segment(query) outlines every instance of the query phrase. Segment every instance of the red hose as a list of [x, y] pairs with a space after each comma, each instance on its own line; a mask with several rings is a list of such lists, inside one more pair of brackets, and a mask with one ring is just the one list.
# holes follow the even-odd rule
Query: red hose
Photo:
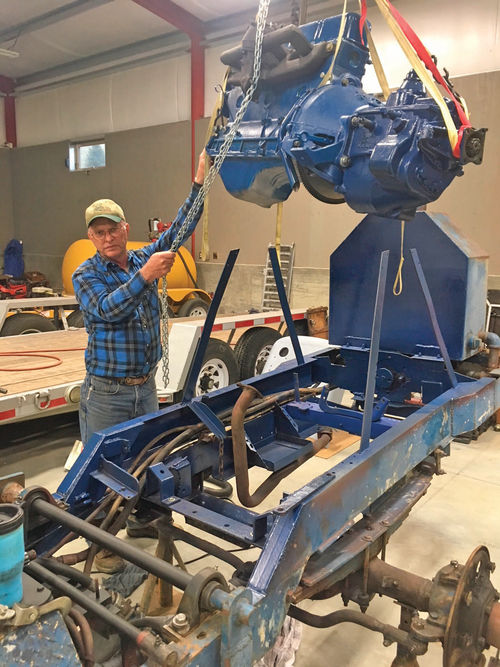
[[57, 360], [53, 363], [35, 367], [17, 367], [4, 368], [0, 367], [0, 371], [7, 372], [15, 372], [26, 371], [41, 370], [55, 367], [62, 364], [62, 359], [56, 355], [48, 354], [47, 353], [52, 352], [83, 351], [87, 348], [55, 348], [57, 349], [39, 350], [37, 352], [23, 351], [0, 352], [0, 357], [17, 357], [21, 356], [26, 357], [47, 358]]

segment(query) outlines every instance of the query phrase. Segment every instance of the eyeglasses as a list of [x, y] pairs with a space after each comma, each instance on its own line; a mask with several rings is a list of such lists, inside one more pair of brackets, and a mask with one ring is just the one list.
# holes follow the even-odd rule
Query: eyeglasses
[[123, 225], [120, 223], [115, 227], [107, 229], [103, 229], [91, 230], [91, 235], [95, 238], [99, 240], [104, 240], [107, 234], [113, 238], [117, 237], [123, 229]]

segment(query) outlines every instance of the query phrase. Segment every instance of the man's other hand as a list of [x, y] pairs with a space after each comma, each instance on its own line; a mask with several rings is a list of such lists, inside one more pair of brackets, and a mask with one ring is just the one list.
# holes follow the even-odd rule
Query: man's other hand
[[149, 283], [167, 274], [171, 269], [175, 260], [176, 253], [168, 251], [160, 252], [154, 253], [140, 270], [140, 272], [145, 280]]

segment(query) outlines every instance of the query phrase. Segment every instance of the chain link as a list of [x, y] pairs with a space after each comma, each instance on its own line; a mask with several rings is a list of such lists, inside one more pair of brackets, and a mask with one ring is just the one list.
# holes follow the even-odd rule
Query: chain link
[[218, 473], [218, 478], [221, 480], [225, 479], [224, 478], [224, 440], [223, 438], [219, 438], [219, 446]]
[[[260, 0], [256, 20], [256, 35], [254, 53], [253, 72], [249, 87], [231, 126], [225, 137], [220, 149], [191, 207], [172, 244], [170, 251], [177, 252], [185, 233], [202, 206], [205, 198], [219, 171], [231, 146], [242, 119], [256, 90], [261, 70], [262, 44], [268, 11], [271, 0]], [[168, 386], [169, 378], [169, 351], [167, 285], [166, 277], [163, 278], [161, 297], [162, 311], [161, 334], [162, 356], [162, 368], [164, 389]]]

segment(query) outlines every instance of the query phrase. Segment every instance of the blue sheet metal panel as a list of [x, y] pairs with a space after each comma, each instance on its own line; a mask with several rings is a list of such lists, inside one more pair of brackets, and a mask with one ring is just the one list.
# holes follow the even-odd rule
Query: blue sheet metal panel
[[500, 382], [490, 378], [484, 378], [475, 382], [474, 385], [459, 385], [456, 390], [456, 394], [453, 404], [452, 412], [453, 428], [453, 435], [457, 436], [465, 432], [473, 430], [478, 424], [482, 424], [500, 405]]
[[[458, 232], [445, 216], [419, 212], [405, 227], [404, 249], [407, 256], [410, 248], [417, 248], [445, 342], [452, 359], [461, 360], [471, 355], [475, 350], [469, 346], [471, 336], [484, 327], [484, 306], [486, 298], [486, 256], [472, 244], [461, 238]], [[381, 251], [390, 249], [389, 277], [396, 275], [400, 258], [401, 222], [369, 214], [363, 220], [331, 256], [330, 310], [330, 342], [343, 346], [348, 336], [369, 338], [377, 278], [378, 263], [377, 258]], [[389, 278], [386, 292], [380, 349], [414, 354], [417, 345], [435, 346], [436, 342], [422, 292], [413, 266], [407, 261], [403, 267], [403, 294], [395, 297], [392, 292], [393, 280]]]
[[5, 667], [82, 667], [62, 615], [56, 611], [41, 617], [36, 623], [17, 628], [0, 639], [0, 666]]

